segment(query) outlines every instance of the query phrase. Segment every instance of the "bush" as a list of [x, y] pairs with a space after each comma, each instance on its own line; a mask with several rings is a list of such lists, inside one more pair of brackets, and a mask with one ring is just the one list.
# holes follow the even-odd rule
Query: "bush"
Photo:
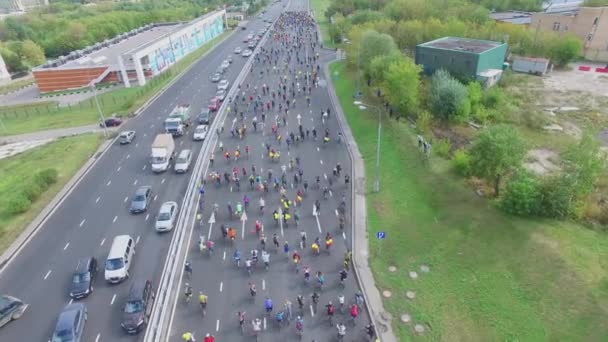
[[443, 120], [447, 120], [461, 122], [466, 121], [470, 113], [471, 107], [467, 93], [467, 87], [454, 78], [446, 70], [438, 70], [433, 76], [431, 80], [431, 85], [430, 102], [433, 113]]
[[541, 184], [535, 176], [524, 170], [520, 170], [508, 182], [505, 190], [500, 201], [500, 205], [502, 209], [509, 213], [519, 215], [529, 216], [538, 214], [541, 206], [541, 200], [542, 196], [541, 189]]
[[440, 139], [433, 142], [432, 147], [432, 148], [436, 153], [439, 156], [447, 159], [449, 156], [450, 151], [451, 147], [449, 140], [450, 139], [444, 138], [446, 139]]
[[547, 217], [554, 218], [560, 218], [575, 217], [580, 216], [576, 213], [581, 209], [581, 203], [576, 199], [575, 192], [576, 185], [572, 177], [562, 174], [548, 179], [542, 186], [542, 195], [541, 214]]
[[466, 177], [470, 175], [471, 171], [471, 164], [470, 157], [468, 153], [465, 149], [458, 149], [454, 154], [451, 160], [454, 168], [457, 173], [461, 175]]
[[58, 173], [56, 169], [51, 168], [49, 169], [42, 170], [37, 173], [36, 172], [35, 178], [38, 183], [43, 186], [45, 190], [53, 184], [57, 182], [58, 177]]
[[6, 208], [6, 212], [11, 215], [15, 215], [20, 214], [28, 210], [31, 206], [31, 202], [26, 194], [22, 192], [13, 195], [8, 201]]
[[22, 190], [23, 194], [32, 202], [36, 200], [43, 193], [45, 189], [42, 185], [35, 180], [37, 179], [30, 179], [29, 182], [23, 185]]

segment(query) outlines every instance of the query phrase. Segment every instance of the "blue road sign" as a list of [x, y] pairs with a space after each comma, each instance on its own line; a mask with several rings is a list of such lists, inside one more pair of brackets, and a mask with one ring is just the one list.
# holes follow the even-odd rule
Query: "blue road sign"
[[377, 240], [378, 239], [385, 239], [386, 237], [386, 232], [382, 231], [380, 231], [376, 233]]

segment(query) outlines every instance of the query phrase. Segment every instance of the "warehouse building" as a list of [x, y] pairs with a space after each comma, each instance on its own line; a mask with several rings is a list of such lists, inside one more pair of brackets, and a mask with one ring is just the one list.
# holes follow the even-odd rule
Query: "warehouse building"
[[507, 51], [507, 44], [499, 42], [455, 37], [445, 37], [436, 40], [420, 44], [416, 46], [415, 57], [416, 64], [421, 65], [425, 73], [429, 75], [440, 69], [444, 69], [452, 73], [477, 80], [487, 86], [491, 86], [499, 80], [503, 72], [505, 56]]
[[134, 81], [140, 86], [145, 85], [147, 80], [158, 75], [190, 53], [223, 32], [225, 28], [226, 10], [219, 10], [207, 14], [188, 23], [172, 23], [152, 24], [136, 29], [113, 38], [78, 51], [71, 52], [68, 56], [63, 56], [32, 70], [39, 89], [42, 93], [89, 87], [96, 84], [121, 82], [126, 87], [130, 87]]

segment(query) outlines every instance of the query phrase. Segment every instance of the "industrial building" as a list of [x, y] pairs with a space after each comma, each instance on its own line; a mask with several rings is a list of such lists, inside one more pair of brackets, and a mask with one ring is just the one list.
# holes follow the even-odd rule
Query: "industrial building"
[[87, 87], [100, 83], [109, 83], [122, 82], [125, 87], [130, 87], [133, 81], [141, 86], [145, 85], [147, 80], [158, 75], [188, 54], [223, 32], [225, 28], [226, 12], [222, 9], [207, 14], [188, 23], [172, 23], [152, 24], [148, 25], [78, 51], [73, 51], [68, 55], [49, 62], [32, 70], [39, 89], [42, 93]]
[[500, 78], [502, 74], [507, 47], [506, 43], [492, 41], [453, 37], [446, 37], [420, 44], [416, 46], [415, 57], [416, 64], [421, 65], [425, 73], [429, 75], [440, 69], [444, 69], [452, 73], [475, 79], [488, 86], [495, 84]]

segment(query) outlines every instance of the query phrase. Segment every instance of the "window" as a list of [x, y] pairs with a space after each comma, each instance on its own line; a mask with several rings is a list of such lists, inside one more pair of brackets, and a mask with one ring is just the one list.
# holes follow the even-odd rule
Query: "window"
[[559, 31], [560, 29], [560, 25], [562, 25], [558, 22], [554, 22], [553, 25], [553, 30], [555, 31]]

